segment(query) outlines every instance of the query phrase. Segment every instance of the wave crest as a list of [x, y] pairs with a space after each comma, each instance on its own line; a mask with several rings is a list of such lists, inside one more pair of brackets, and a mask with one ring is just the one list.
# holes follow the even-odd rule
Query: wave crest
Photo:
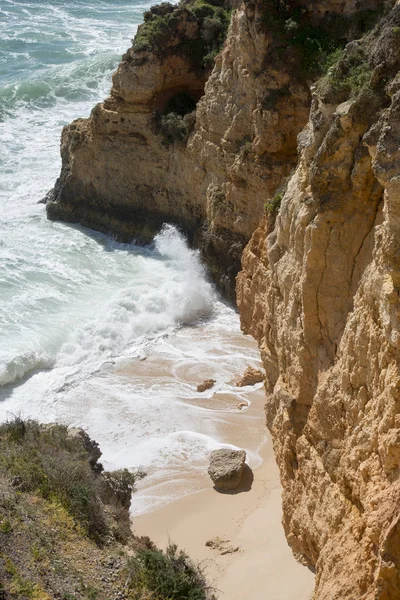
[[15, 357], [9, 361], [0, 365], [0, 386], [3, 386], [11, 384], [21, 379], [34, 370], [50, 368], [54, 362], [48, 355], [32, 351], [26, 351]]
[[213, 287], [207, 280], [198, 253], [189, 248], [183, 235], [173, 226], [165, 225], [155, 239], [155, 251], [152, 256], [139, 256], [136, 268], [136, 277], [132, 279], [131, 285], [118, 290], [106, 304], [97, 316], [82, 323], [80, 330], [75, 333], [62, 348], [57, 359], [58, 364], [68, 366], [88, 361], [100, 362], [117, 356], [141, 342], [180, 326], [190, 324], [212, 313], [217, 297]]

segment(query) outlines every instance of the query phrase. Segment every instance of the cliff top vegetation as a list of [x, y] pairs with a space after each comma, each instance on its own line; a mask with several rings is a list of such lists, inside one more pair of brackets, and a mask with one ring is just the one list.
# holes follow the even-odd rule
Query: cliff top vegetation
[[130, 529], [129, 508], [136, 480], [144, 474], [127, 471], [105, 472], [98, 460], [101, 454], [98, 446], [83, 430], [69, 428], [63, 425], [40, 425], [36, 422], [16, 418], [0, 427], [0, 599], [67, 600], [170, 600], [185, 598], [189, 600], [211, 600], [214, 594], [207, 586], [204, 574], [185, 554], [172, 544], [163, 553], [147, 538], [135, 538]]
[[[152, 51], [156, 53], [165, 52], [167, 44], [175, 46], [175, 52], [180, 51], [188, 54], [201, 67], [208, 68], [212, 66], [215, 57], [220, 50], [225, 40], [230, 21], [231, 7], [226, 5], [222, 0], [182, 0], [177, 6], [166, 2], [152, 7], [144, 13], [144, 23], [139, 27], [133, 43], [133, 49], [137, 51]], [[183, 18], [192, 23], [191, 33], [189, 36], [181, 27]]]

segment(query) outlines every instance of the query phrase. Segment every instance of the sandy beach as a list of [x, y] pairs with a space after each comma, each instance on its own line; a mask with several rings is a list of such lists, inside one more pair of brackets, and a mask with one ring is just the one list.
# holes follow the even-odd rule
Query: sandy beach
[[[241, 492], [235, 493], [219, 493], [211, 488], [181, 498], [157, 510], [134, 518], [133, 527], [136, 535], [147, 535], [159, 546], [165, 548], [169, 540], [186, 550], [195, 561], [201, 562], [211, 583], [218, 591], [218, 597], [225, 600], [311, 600], [314, 583], [314, 575], [295, 560], [287, 544], [281, 523], [281, 493], [278, 470], [274, 459], [272, 445], [269, 438], [261, 450], [263, 464], [253, 472], [254, 479], [246, 481]], [[209, 540], [214, 547], [206, 546]]]

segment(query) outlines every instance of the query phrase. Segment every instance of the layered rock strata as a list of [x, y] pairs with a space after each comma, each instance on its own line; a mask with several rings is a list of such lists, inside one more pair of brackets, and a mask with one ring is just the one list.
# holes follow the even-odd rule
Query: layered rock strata
[[394, 600], [400, 598], [400, 301], [400, 183], [400, 7], [395, 8], [370, 35], [348, 45], [339, 63], [314, 88], [309, 124], [299, 137], [299, 164], [283, 196], [279, 213], [266, 218], [253, 236], [243, 255], [243, 270], [238, 279], [238, 301], [244, 329], [258, 339], [266, 372], [267, 418], [283, 483], [283, 521], [287, 538], [295, 553], [307, 564], [316, 569], [316, 600]]
[[[201, 248], [211, 270], [227, 293], [234, 295], [234, 278], [240, 267], [241, 252], [262, 216], [266, 199], [272, 195], [296, 163], [296, 136], [306, 122], [310, 97], [307, 82], [293, 76], [299, 63], [295, 55], [282, 64], [279, 43], [262, 24], [269, 4], [247, 2], [234, 11], [224, 50], [216, 57], [213, 72], [194, 51], [205, 19], [182, 5], [172, 11], [169, 36], [163, 40], [163, 50], [136, 41], [124, 57], [114, 77], [110, 98], [94, 108], [89, 119], [79, 119], [63, 129], [61, 149], [62, 159], [61, 175], [49, 197], [48, 214], [50, 218], [82, 223], [87, 226], [116, 234], [121, 239], [148, 242], [164, 221], [176, 223], [187, 233], [191, 242]], [[167, 140], [159, 126], [159, 117], [168, 112], [169, 103], [183, 92], [195, 102], [195, 122], [191, 123], [184, 139]]]

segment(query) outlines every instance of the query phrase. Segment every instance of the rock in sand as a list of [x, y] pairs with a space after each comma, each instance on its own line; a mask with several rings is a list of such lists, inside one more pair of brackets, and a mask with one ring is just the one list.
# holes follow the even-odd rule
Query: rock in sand
[[265, 373], [252, 367], [248, 367], [240, 379], [234, 384], [238, 387], [242, 387], [247, 386], [254, 385], [258, 383], [263, 382], [266, 376]]
[[216, 382], [215, 380], [211, 379], [207, 379], [202, 383], [197, 386], [197, 392], [203, 392], [213, 387]]
[[236, 489], [240, 484], [244, 469], [246, 457], [246, 452], [243, 450], [220, 449], [212, 452], [210, 458], [210, 464], [208, 469], [208, 473], [216, 488], [225, 489]]

